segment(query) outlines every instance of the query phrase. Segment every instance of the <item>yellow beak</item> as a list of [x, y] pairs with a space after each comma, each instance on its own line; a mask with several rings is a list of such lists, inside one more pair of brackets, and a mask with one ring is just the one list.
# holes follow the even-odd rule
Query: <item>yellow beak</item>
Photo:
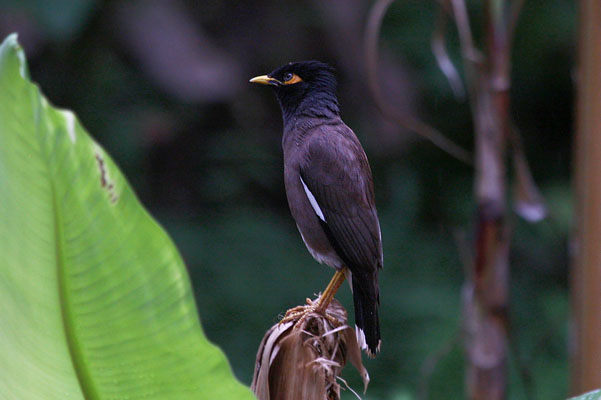
[[263, 75], [252, 78], [248, 81], [252, 83], [257, 83], [267, 85], [279, 85], [282, 83], [281, 82], [267, 75]]

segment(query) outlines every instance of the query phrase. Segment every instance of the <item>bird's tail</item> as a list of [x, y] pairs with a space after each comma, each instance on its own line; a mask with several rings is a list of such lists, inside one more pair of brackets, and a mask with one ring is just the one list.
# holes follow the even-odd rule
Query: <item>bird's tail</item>
[[361, 348], [367, 352], [368, 356], [373, 358], [380, 349], [381, 338], [378, 312], [379, 302], [379, 292], [377, 280], [377, 275], [367, 277], [359, 276], [352, 274], [352, 280], [353, 296], [355, 312], [355, 319], [357, 339]]

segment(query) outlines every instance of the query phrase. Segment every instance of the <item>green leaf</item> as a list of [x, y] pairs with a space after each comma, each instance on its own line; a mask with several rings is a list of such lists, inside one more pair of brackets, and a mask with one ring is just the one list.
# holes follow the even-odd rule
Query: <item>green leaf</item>
[[54, 108], [28, 79], [25, 57], [15, 35], [9, 35], [0, 48], [0, 399], [219, 399], [252, 399], [250, 391], [236, 380], [223, 353], [207, 341], [202, 330], [186, 269], [178, 252], [167, 235], [145, 210], [112, 160], [88, 135], [71, 112]]
[[595, 390], [581, 395], [576, 397], [571, 398], [568, 400], [597, 400], [601, 399], [601, 389], [599, 390]]

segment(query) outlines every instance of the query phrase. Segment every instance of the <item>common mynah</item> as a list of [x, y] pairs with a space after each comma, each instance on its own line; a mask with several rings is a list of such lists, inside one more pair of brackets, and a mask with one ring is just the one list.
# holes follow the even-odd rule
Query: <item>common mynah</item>
[[324, 313], [346, 276], [351, 284], [354, 303], [357, 340], [371, 358], [379, 351], [381, 341], [378, 312], [379, 300], [378, 273], [383, 264], [383, 258], [380, 227], [375, 205], [372, 176], [367, 157], [356, 135], [341, 119], [336, 92], [337, 83], [333, 68], [319, 61], [305, 61], [286, 64], [265, 75], [252, 78], [249, 82], [269, 85], [274, 89], [283, 114], [283, 142], [285, 187], [289, 206], [303, 240], [312, 256], [320, 263], [324, 263], [336, 269], [336, 273], [318, 301], [308, 306], [292, 309], [304, 314], [315, 311]]

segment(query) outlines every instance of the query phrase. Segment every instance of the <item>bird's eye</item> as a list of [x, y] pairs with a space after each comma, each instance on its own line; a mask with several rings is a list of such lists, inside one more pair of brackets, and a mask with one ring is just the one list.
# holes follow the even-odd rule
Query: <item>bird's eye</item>
[[297, 74], [291, 72], [287, 72], [289, 73], [284, 74], [283, 79], [283, 83], [286, 85], [292, 85], [303, 81], [302, 80]]

